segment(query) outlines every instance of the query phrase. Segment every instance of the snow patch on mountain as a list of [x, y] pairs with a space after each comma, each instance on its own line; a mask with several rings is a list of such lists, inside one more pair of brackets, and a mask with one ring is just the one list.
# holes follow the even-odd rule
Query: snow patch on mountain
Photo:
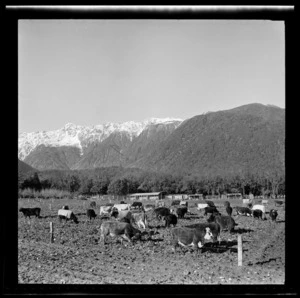
[[83, 150], [91, 144], [97, 142], [101, 142], [114, 132], [126, 132], [131, 140], [141, 134], [144, 129], [151, 125], [175, 123], [173, 124], [178, 125], [184, 120], [176, 118], [149, 118], [142, 122], [129, 121], [122, 123], [113, 123], [109, 122], [93, 126], [82, 126], [71, 123], [67, 123], [63, 128], [52, 131], [42, 131], [26, 133], [22, 132], [19, 136], [18, 143], [18, 156], [20, 160], [24, 160], [37, 146], [42, 145], [54, 147], [68, 146], [79, 147], [82, 156]]

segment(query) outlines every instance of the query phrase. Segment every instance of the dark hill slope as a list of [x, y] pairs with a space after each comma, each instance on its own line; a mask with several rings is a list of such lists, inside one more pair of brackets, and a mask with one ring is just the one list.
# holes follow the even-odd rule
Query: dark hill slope
[[25, 159], [24, 161], [37, 169], [42, 170], [52, 170], [50, 169], [68, 170], [73, 165], [80, 159], [80, 152], [79, 148], [75, 147], [68, 146], [56, 147], [49, 147], [44, 145], [40, 145], [33, 150]]
[[236, 174], [240, 174], [248, 172], [253, 173], [261, 173], [272, 172], [276, 169], [280, 171], [284, 171], [285, 114], [284, 109], [258, 104], [252, 104], [229, 110], [209, 113], [205, 115], [196, 116], [183, 122], [163, 143], [146, 158], [140, 160], [133, 164], [136, 167], [166, 172], [191, 173], [207, 176]]
[[38, 172], [38, 171], [29, 165], [22, 161], [18, 159], [18, 171], [19, 175], [24, 175], [36, 172]]

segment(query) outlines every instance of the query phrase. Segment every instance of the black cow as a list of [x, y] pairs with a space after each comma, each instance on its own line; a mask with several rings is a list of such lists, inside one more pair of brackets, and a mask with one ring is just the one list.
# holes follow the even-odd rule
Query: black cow
[[94, 220], [96, 216], [97, 216], [94, 210], [95, 209], [87, 209], [87, 216], [91, 221], [92, 217]]
[[254, 210], [252, 210], [252, 214], [253, 218], [257, 218], [262, 220], [263, 218], [262, 217], [263, 213], [262, 210], [256, 209]]
[[27, 217], [31, 218], [31, 216], [35, 216], [39, 218], [40, 216], [41, 208], [35, 207], [37, 208], [20, 208], [19, 211], [22, 212], [26, 219]]
[[212, 213], [218, 214], [219, 212], [215, 206], [211, 207], [205, 207], [204, 210], [205, 210], [204, 215], [207, 215], [209, 213], [214, 214]]
[[94, 201], [93, 200], [90, 204], [91, 209], [92, 208], [96, 208], [96, 202]]
[[251, 208], [250, 210], [248, 207], [243, 207], [237, 206], [235, 207], [234, 207], [237, 213], [236, 215], [242, 215], [251, 216], [252, 214]]
[[271, 209], [269, 213], [269, 215], [272, 221], [276, 221], [276, 219], [278, 215], [278, 214], [277, 210], [273, 209]]
[[175, 206], [180, 204], [180, 200], [174, 200], [173, 202], [172, 200], [171, 206]]
[[184, 218], [184, 217], [187, 212], [187, 207], [180, 207], [176, 209], [176, 213], [179, 219], [180, 218]]
[[171, 232], [172, 237], [172, 241], [171, 242], [173, 245], [173, 251], [176, 252], [176, 248], [179, 244], [185, 247], [187, 246], [191, 246], [198, 251], [198, 249], [203, 247], [205, 240], [210, 240], [213, 236], [211, 231], [209, 227], [205, 226], [197, 228], [178, 227], [173, 228]]
[[224, 203], [224, 207], [230, 206], [230, 202], [229, 201], [225, 201]]
[[232, 210], [233, 210], [231, 206], [229, 205], [226, 206], [226, 211], [229, 216], [233, 215], [232, 214]]
[[207, 221], [210, 223], [213, 222], [215, 222], [219, 224], [221, 228], [221, 230], [223, 230], [227, 229], [231, 234], [234, 230], [234, 227], [237, 225], [234, 220], [231, 216], [219, 215], [211, 214]]
[[215, 207], [215, 206], [214, 202], [209, 200], [205, 200], [205, 201], [208, 205], [210, 207]]
[[136, 209], [142, 209], [143, 207], [143, 206], [142, 202], [138, 202], [136, 201], [131, 204], [131, 208]]
[[164, 218], [166, 216], [170, 214], [170, 209], [166, 207], [157, 207], [159, 208], [154, 209], [152, 214], [155, 215], [158, 220], [160, 220]]
[[173, 214], [168, 214], [170, 215], [165, 216], [165, 227], [170, 227], [171, 224], [175, 227], [177, 223], [177, 216]]

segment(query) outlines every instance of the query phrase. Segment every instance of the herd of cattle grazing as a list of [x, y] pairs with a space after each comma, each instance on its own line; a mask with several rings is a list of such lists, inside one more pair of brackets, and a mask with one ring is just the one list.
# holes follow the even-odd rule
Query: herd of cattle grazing
[[[176, 227], [178, 221], [184, 218], [186, 214], [192, 214], [189, 209], [188, 201], [173, 200], [169, 207], [165, 206], [165, 202], [159, 201], [155, 204], [144, 204], [138, 201], [129, 204], [122, 201], [118, 204], [108, 203], [106, 205], [100, 206], [99, 215], [101, 219], [100, 234], [100, 243], [106, 244], [106, 239], [108, 236], [120, 238], [123, 244], [123, 239], [130, 242], [141, 239], [145, 235], [151, 236], [158, 232], [153, 231], [149, 225], [149, 221], [155, 218], [157, 221], [164, 221], [164, 227], [169, 229], [172, 225], [171, 233], [172, 239], [172, 248], [175, 253], [177, 245], [185, 246], [191, 246], [198, 251], [198, 249], [203, 247], [205, 242], [210, 241], [214, 243], [221, 241], [220, 233], [224, 230], [233, 233], [237, 224], [232, 215], [252, 216], [254, 219], [267, 220], [266, 211], [264, 205], [248, 203], [248, 207], [241, 207], [239, 206], [231, 207], [229, 201], [224, 201], [224, 206], [227, 214], [221, 214], [213, 202], [206, 200], [205, 203], [197, 204], [197, 209], [201, 214], [204, 209], [203, 215], [206, 216], [206, 222], [204, 222], [182, 227]], [[73, 211], [69, 210], [68, 206], [63, 206], [57, 213], [59, 221], [72, 221], [79, 225], [79, 220]], [[19, 211], [22, 212], [25, 218], [33, 216], [40, 218], [41, 208], [20, 208]], [[86, 211], [86, 215], [89, 220], [95, 219], [97, 215], [95, 211], [97, 207], [96, 202], [92, 201]], [[271, 209], [269, 212], [269, 217], [272, 221], [276, 221], [278, 214], [277, 210]]]

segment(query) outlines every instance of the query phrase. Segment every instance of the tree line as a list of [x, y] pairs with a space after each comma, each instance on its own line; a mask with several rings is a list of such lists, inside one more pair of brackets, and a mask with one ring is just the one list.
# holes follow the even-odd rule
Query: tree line
[[285, 195], [285, 175], [278, 173], [273, 173], [237, 175], [223, 177], [221, 176], [215, 176], [209, 177], [193, 175], [180, 175], [165, 173], [159, 173], [143, 171], [139, 169], [127, 169], [115, 167], [109, 168], [101, 168], [93, 170], [67, 171], [62, 171], [54, 170], [35, 173], [27, 177], [19, 177], [19, 190], [30, 189], [37, 191], [45, 189], [56, 189], [69, 192], [73, 194], [92, 195], [125, 195], [140, 192], [164, 192], [168, 194], [190, 194], [201, 193], [204, 195], [219, 195], [239, 192], [245, 195], [251, 193], [256, 196], [272, 194], [273, 195]]

